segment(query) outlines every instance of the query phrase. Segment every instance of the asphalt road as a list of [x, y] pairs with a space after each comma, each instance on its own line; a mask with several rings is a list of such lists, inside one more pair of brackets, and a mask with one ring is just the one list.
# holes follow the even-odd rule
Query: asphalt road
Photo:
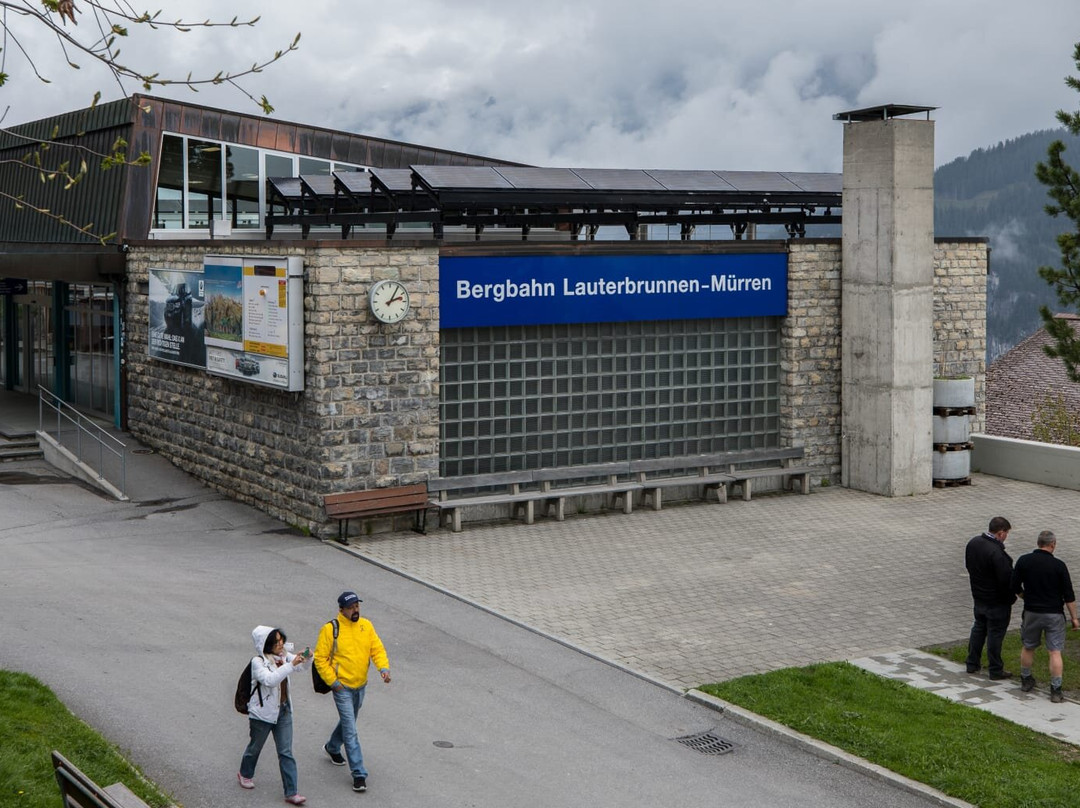
[[[936, 804], [738, 723], [661, 687], [313, 539], [295, 535], [261, 513], [218, 496], [162, 465], [157, 471], [164, 496], [119, 504], [75, 483], [60, 480], [45, 464], [30, 462], [0, 466], [0, 666], [39, 676], [78, 715], [104, 734], [186, 808], [281, 805], [281, 787], [271, 742], [264, 751], [251, 792], [239, 790], [235, 778], [248, 724], [231, 706], [235, 680], [251, 650], [250, 631], [258, 622], [282, 627], [297, 647], [313, 643], [321, 623], [333, 616], [339, 591], [355, 588], [389, 651], [393, 676], [390, 686], [373, 679], [359, 721], [370, 776], [368, 793], [353, 794], [347, 770], [331, 766], [320, 749], [337, 718], [331, 700], [313, 693], [306, 678], [297, 680], [295, 742], [302, 792], [312, 805], [447, 806], [701, 806], [910, 808]], [[672, 739], [709, 730], [736, 745], [734, 751], [720, 756], [701, 754]], [[146, 493], [150, 479], [142, 476], [134, 487]]]

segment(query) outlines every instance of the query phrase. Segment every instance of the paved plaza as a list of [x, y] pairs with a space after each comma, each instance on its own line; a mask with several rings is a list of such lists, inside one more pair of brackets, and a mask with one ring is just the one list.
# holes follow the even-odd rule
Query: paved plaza
[[789, 666], [862, 657], [966, 638], [971, 619], [971, 598], [963, 559], [966, 540], [985, 529], [990, 517], [1003, 514], [1015, 525], [1006, 545], [1013, 558], [1034, 548], [1038, 531], [1052, 528], [1060, 538], [1058, 554], [1076, 574], [1080, 569], [1080, 496], [1077, 492], [976, 474], [973, 485], [936, 489], [923, 496], [887, 498], [836, 487], [817, 488], [809, 496], [787, 493], [719, 503], [696, 503], [663, 509], [569, 517], [564, 523], [544, 519], [531, 526], [511, 522], [466, 526], [461, 534], [435, 528], [425, 536], [410, 532], [353, 540], [349, 551], [423, 581], [662, 682], [683, 688]]

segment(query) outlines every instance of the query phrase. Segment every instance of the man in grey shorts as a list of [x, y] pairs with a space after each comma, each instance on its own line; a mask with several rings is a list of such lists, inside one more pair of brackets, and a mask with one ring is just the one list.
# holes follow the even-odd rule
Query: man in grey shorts
[[1067, 566], [1061, 560], [1054, 557], [1056, 538], [1052, 531], [1043, 531], [1038, 535], [1037, 549], [1019, 558], [1012, 573], [1011, 585], [1013, 592], [1023, 598], [1024, 606], [1021, 633], [1023, 648], [1021, 652], [1021, 690], [1029, 693], [1036, 684], [1031, 668], [1034, 658], [1034, 651], [1039, 645], [1044, 634], [1049, 657], [1049, 667], [1051, 679], [1051, 701], [1058, 704], [1064, 700], [1061, 688], [1063, 668], [1062, 652], [1065, 642], [1065, 623], [1062, 608], [1068, 609], [1073, 629], [1080, 629], [1073, 587]]

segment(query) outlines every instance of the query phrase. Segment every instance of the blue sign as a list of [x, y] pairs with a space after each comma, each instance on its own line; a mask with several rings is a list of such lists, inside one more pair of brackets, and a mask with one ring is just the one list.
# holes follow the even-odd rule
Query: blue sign
[[480, 326], [723, 318], [787, 315], [787, 255], [783, 253], [743, 253], [576, 256], [560, 255], [449, 257], [440, 258], [440, 327], [445, 328]]

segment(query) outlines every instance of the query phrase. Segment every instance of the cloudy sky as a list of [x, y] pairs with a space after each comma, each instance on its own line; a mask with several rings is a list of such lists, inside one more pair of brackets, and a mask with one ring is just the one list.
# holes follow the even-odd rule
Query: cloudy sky
[[[183, 36], [133, 25], [120, 60], [174, 79], [244, 68], [284, 47], [301, 32], [300, 50], [242, 84], [253, 96], [268, 95], [278, 118], [542, 165], [604, 167], [840, 171], [843, 128], [831, 118], [838, 111], [889, 103], [935, 106], [937, 164], [1031, 131], [1056, 127], [1055, 110], [1080, 108], [1080, 95], [1064, 86], [1064, 76], [1078, 73], [1071, 57], [1080, 35], [1080, 2], [1073, 0], [762, 0], [752, 3], [723, 0], [582, 0], [576, 1], [414, 0], [392, 3], [370, 0], [238, 1], [157, 0], [162, 19], [223, 20], [263, 15], [255, 29], [195, 30]], [[71, 55], [82, 69], [69, 69], [56, 45], [35, 22], [6, 9], [1, 70], [11, 76], [0, 92], [4, 126], [86, 106], [96, 89], [106, 101], [141, 90], [134, 82], [122, 89], [88, 57]], [[210, 106], [257, 112], [251, 101], [235, 90], [221, 86], [202, 90], [156, 89], [152, 92]], [[87, 41], [97, 34], [85, 0], [76, 0], [81, 24], [67, 30]], [[36, 79], [19, 46], [29, 52], [49, 85]]]

